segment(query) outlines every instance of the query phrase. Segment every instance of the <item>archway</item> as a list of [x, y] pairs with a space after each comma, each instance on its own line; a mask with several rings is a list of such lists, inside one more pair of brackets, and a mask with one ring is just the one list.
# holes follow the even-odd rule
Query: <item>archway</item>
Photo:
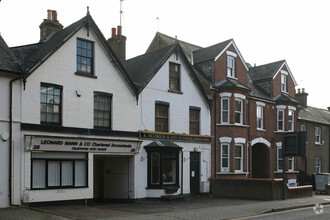
[[252, 146], [252, 178], [269, 178], [269, 149], [265, 144], [261, 143], [258, 143]]

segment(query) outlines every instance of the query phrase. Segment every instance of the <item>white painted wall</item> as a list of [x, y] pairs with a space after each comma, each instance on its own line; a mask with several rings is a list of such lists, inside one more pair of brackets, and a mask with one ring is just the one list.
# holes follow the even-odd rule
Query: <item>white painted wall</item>
[[[40, 66], [33, 74], [28, 77], [25, 91], [23, 91], [23, 96], [22, 103], [24, 107], [22, 118], [24, 123], [40, 124], [40, 82], [63, 85], [62, 125], [66, 127], [93, 128], [93, 91], [99, 91], [113, 94], [112, 130], [136, 131], [136, 119], [135, 115], [136, 107], [136, 99], [134, 94], [130, 87], [109, 57], [105, 50], [91, 29], [90, 34], [87, 38], [86, 29], [83, 28]], [[94, 69], [97, 79], [76, 75], [76, 42], [77, 38], [85, 39], [94, 42], [94, 50], [95, 54], [94, 65]], [[77, 97], [75, 90], [80, 90], [82, 93], [81, 97]]]
[[[137, 113], [138, 130], [144, 130], [155, 131], [155, 101], [161, 101], [170, 103], [169, 110], [169, 132], [181, 133], [189, 134], [189, 106], [200, 107], [200, 135], [210, 135], [210, 111], [200, 91], [197, 86], [192, 80], [185, 65], [180, 56], [177, 61], [175, 55], [172, 55], [148, 84], [144, 89], [139, 96], [138, 108]], [[182, 142], [173, 142], [183, 148], [183, 156], [185, 159], [183, 163], [183, 194], [190, 194], [190, 164], [189, 157], [191, 151], [192, 153], [196, 146], [201, 153], [201, 192], [209, 192], [209, 178], [211, 174], [211, 152], [210, 150], [211, 144], [190, 143]], [[135, 194], [136, 198], [154, 197], [157, 198], [166, 194], [164, 189], [146, 189], [147, 185], [147, 155], [144, 146], [152, 142], [151, 140], [144, 140], [142, 144], [139, 155], [135, 157]], [[169, 62], [172, 62], [181, 64], [181, 88], [182, 94], [168, 92], [169, 86]], [[180, 153], [179, 162], [179, 181], [181, 187], [181, 176], [182, 158]], [[181, 194], [181, 188], [175, 193]]]

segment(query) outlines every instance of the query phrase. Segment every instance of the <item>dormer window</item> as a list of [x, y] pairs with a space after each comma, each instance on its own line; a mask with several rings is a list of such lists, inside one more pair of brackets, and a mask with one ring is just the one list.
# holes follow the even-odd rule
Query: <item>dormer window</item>
[[281, 92], [288, 92], [287, 89], [287, 77], [288, 73], [285, 71], [281, 71]]
[[235, 58], [230, 56], [228, 56], [227, 59], [227, 77], [230, 77], [235, 78]]

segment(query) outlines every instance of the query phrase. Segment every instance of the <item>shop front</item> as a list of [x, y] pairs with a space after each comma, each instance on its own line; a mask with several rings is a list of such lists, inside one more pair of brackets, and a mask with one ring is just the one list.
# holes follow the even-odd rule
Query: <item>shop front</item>
[[25, 159], [23, 202], [25, 203], [72, 200], [105, 199], [128, 199], [133, 197], [134, 189], [133, 181], [134, 177], [134, 156], [139, 153], [140, 147], [140, 141], [131, 139], [110, 139], [71, 137], [51, 136], [25, 135]]

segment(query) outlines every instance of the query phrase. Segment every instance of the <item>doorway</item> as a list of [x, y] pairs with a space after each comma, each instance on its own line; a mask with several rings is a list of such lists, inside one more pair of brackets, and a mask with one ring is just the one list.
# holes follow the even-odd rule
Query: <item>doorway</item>
[[190, 194], [191, 194], [195, 195], [200, 193], [200, 153], [198, 152], [190, 152]]
[[99, 201], [125, 199], [129, 199], [129, 157], [94, 156], [94, 198]]
[[269, 149], [266, 145], [259, 143], [252, 146], [252, 178], [269, 178], [270, 174], [269, 173]]

